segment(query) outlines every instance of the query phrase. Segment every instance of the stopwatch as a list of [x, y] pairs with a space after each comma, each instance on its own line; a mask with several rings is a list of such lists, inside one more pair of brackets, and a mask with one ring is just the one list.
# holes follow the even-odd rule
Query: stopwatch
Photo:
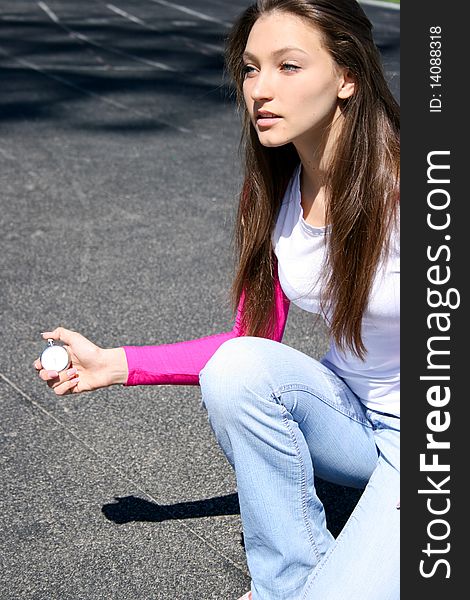
[[54, 339], [48, 339], [48, 345], [43, 351], [40, 358], [43, 369], [59, 372], [67, 368], [70, 363], [70, 357], [68, 351], [64, 346], [54, 344]]

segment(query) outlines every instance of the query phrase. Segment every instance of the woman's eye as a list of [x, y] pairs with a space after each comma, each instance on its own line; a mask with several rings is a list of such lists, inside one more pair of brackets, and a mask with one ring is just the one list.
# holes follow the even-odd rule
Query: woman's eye
[[300, 67], [296, 65], [289, 63], [282, 63], [281, 68], [286, 71], [295, 71], [299, 69], [300, 69]]
[[243, 68], [243, 73], [244, 77], [249, 76], [250, 74], [255, 72], [255, 68], [253, 66], [249, 65], [244, 65]]

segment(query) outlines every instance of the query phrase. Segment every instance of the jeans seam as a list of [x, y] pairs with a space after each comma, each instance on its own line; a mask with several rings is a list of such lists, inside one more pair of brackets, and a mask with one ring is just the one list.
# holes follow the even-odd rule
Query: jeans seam
[[[308, 600], [307, 595], [318, 576], [322, 570], [326, 565], [329, 561], [339, 543], [340, 543], [346, 532], [348, 528], [349, 520], [348, 520], [339, 534], [329, 552], [322, 559], [314, 570], [312, 577], [307, 587], [303, 591], [301, 600]], [[362, 501], [365, 496], [370, 494], [370, 487], [366, 487], [364, 491], [359, 500], [358, 504]]]
[[300, 498], [304, 525], [315, 556], [318, 562], [321, 558], [316, 545], [314, 537], [308, 518], [308, 512], [306, 500], [306, 490], [307, 492], [306, 480], [305, 467], [297, 441], [288, 420], [287, 415], [286, 417], [287, 410], [281, 403], [280, 405], [282, 415], [282, 419], [289, 433], [294, 446], [299, 463], [301, 475], [301, 496]]

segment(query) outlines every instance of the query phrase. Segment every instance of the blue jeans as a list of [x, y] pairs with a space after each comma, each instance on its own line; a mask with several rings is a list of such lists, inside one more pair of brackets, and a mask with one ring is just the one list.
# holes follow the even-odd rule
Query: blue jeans
[[[247, 561], [251, 576], [253, 600], [398, 600], [399, 594], [399, 418], [367, 410], [345, 383], [323, 364], [288, 346], [262, 338], [242, 337], [224, 342], [200, 373], [202, 397], [215, 436], [236, 474]], [[328, 481], [365, 490], [337, 540], [327, 529], [324, 508], [316, 493], [313, 475]]]

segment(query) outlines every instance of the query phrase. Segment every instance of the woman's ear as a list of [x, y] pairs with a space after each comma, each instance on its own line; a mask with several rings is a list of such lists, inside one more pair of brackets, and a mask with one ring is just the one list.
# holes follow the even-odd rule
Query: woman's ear
[[349, 70], [345, 69], [342, 74], [341, 83], [338, 93], [338, 98], [342, 99], [346, 99], [350, 97], [354, 94], [355, 90], [355, 82]]

